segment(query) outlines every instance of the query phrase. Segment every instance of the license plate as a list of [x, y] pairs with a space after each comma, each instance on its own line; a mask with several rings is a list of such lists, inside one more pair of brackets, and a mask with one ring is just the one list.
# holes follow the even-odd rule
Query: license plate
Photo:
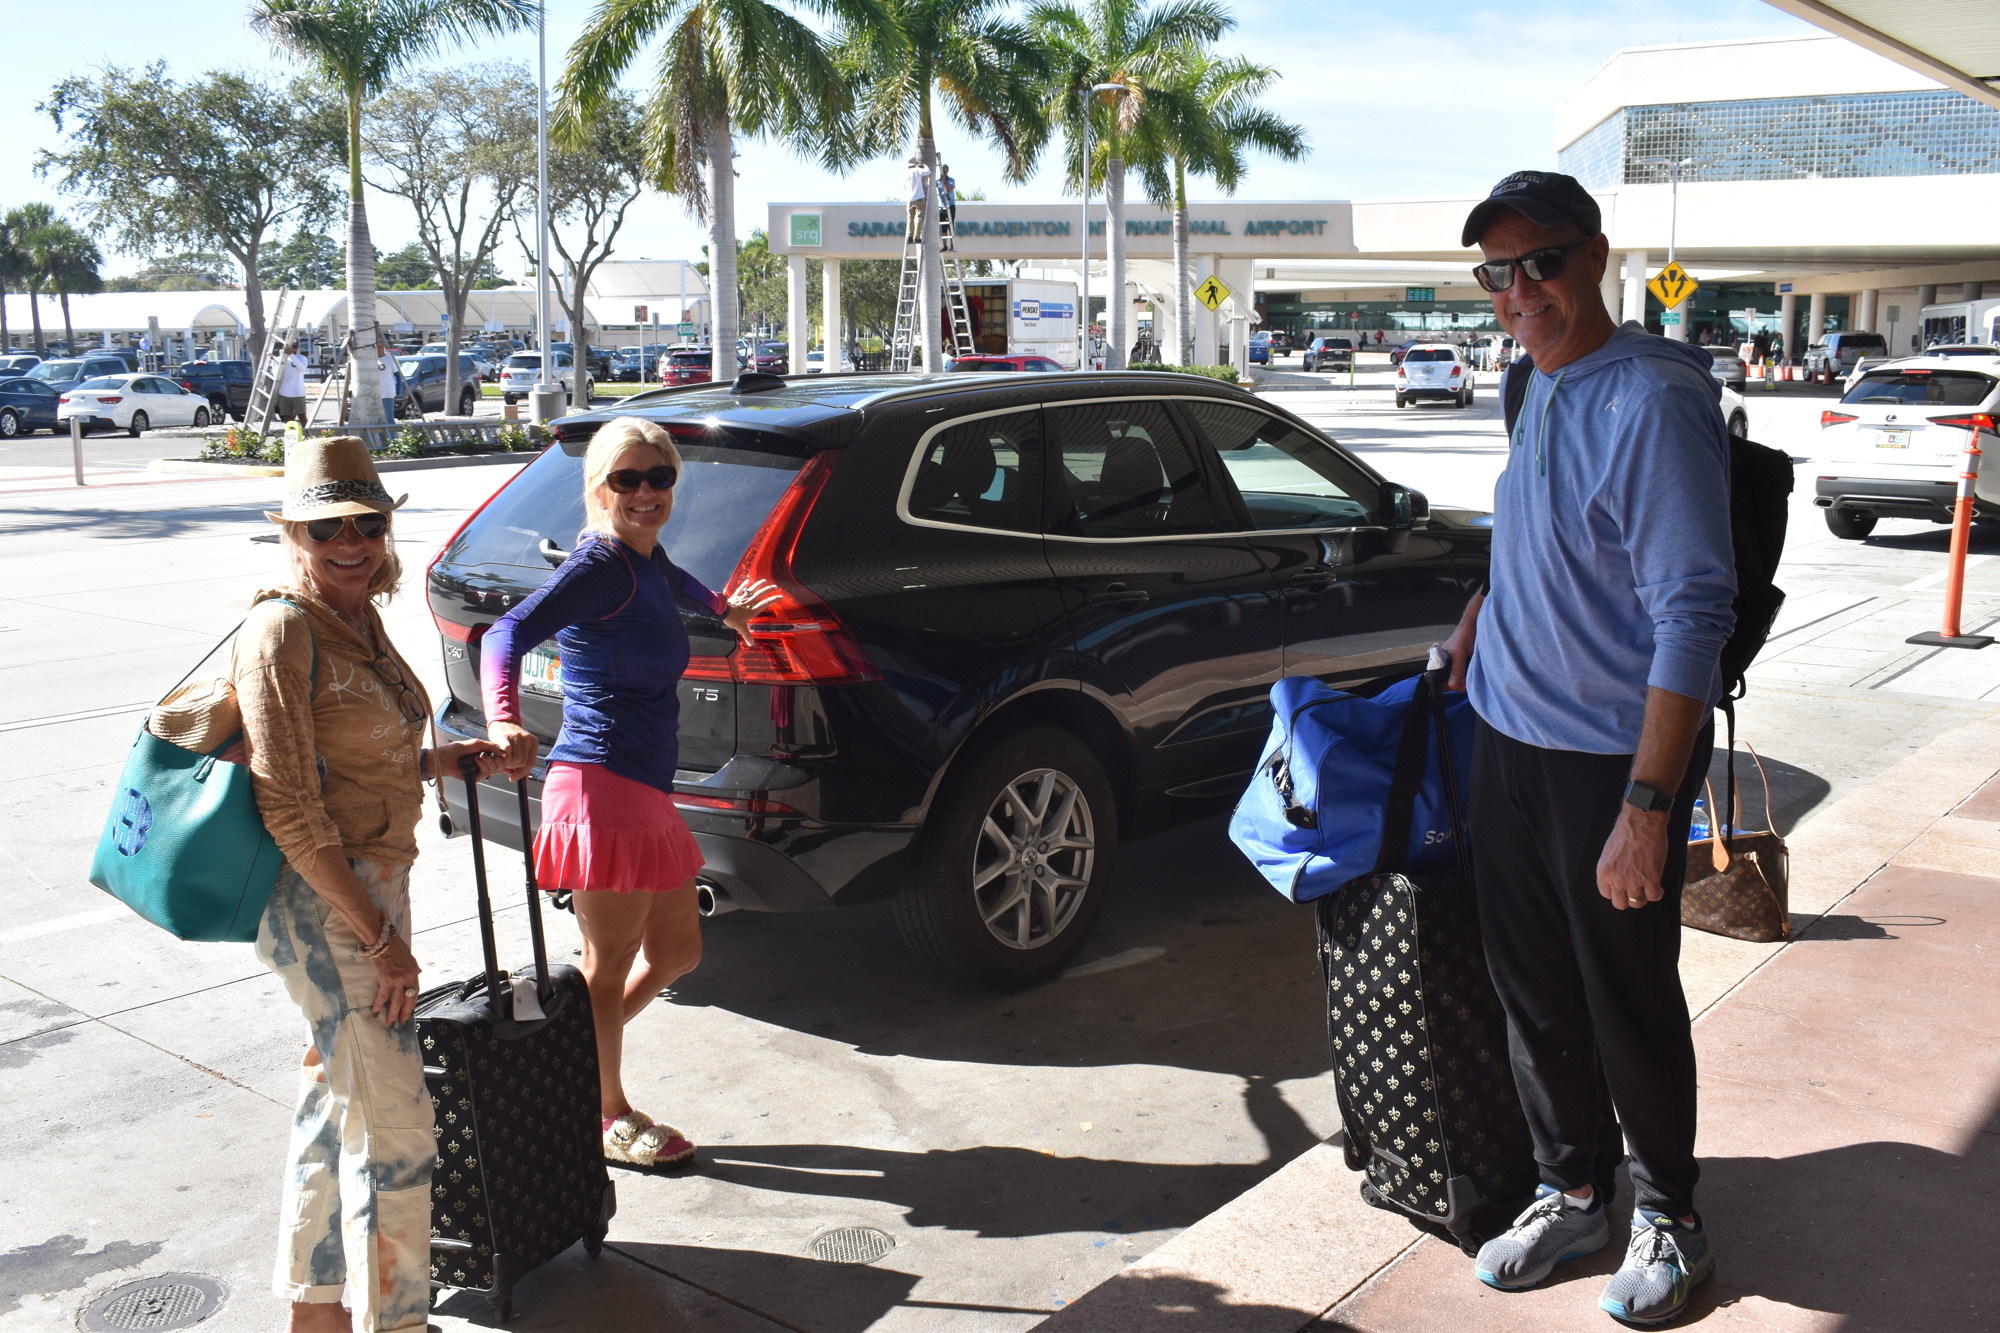
[[1910, 431], [1906, 429], [1885, 429], [1877, 432], [1877, 448], [1896, 449], [1905, 449], [1909, 448]]
[[560, 657], [556, 650], [543, 646], [532, 650], [523, 657], [521, 688], [532, 692], [560, 697], [562, 691]]

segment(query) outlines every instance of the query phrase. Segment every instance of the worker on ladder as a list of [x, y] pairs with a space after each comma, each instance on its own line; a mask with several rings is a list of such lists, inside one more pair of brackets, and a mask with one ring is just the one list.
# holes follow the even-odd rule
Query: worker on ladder
[[913, 155], [908, 160], [906, 174], [906, 196], [907, 202], [906, 245], [919, 243], [922, 238], [926, 212], [927, 178], [930, 173], [919, 155]]
[[948, 164], [940, 162], [939, 171], [939, 219], [943, 225], [941, 231], [941, 250], [946, 252], [955, 251], [956, 185]]

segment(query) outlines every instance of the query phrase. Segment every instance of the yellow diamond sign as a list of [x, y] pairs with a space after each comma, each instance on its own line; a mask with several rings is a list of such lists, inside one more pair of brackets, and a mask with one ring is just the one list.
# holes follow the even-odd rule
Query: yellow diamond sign
[[1662, 303], [1669, 310], [1676, 308], [1696, 290], [1698, 283], [1677, 262], [1670, 262], [1647, 283], [1647, 287]]
[[1194, 294], [1201, 303], [1212, 312], [1232, 296], [1231, 289], [1211, 275], [1197, 286]]

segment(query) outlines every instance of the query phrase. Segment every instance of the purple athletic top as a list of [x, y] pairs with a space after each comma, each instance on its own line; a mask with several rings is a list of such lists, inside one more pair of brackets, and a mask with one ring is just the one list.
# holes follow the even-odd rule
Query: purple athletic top
[[483, 636], [480, 659], [483, 702], [488, 720], [519, 722], [518, 695], [521, 657], [554, 635], [560, 652], [564, 718], [549, 761], [601, 764], [610, 772], [671, 794], [677, 765], [678, 683], [690, 660], [690, 643], [679, 613], [679, 600], [719, 616], [729, 609], [723, 599], [671, 562], [658, 547], [649, 559], [615, 538], [587, 533], [548, 582], [505, 615]]

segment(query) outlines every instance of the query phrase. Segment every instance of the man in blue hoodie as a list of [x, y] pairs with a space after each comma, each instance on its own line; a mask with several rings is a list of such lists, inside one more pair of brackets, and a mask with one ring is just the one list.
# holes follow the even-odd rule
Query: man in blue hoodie
[[1678, 974], [1679, 906], [1691, 810], [1712, 753], [1711, 710], [1721, 691], [1718, 655], [1733, 625], [1734, 563], [1728, 512], [1728, 441], [1706, 355], [1611, 319], [1599, 291], [1610, 253], [1596, 201], [1570, 176], [1522, 171], [1506, 178], [1469, 214], [1462, 240], [1485, 254], [1474, 275], [1491, 295], [1499, 322], [1535, 363], [1496, 491], [1492, 572], [1449, 642], [1455, 687], [1469, 689], [1479, 721], [1470, 810], [1483, 944], [1509, 1025], [1509, 1052], [1543, 1180], [1535, 1203], [1478, 1254], [1477, 1277], [1503, 1291], [1535, 1286], [1561, 1261], [1603, 1248], [1616, 1167], [1628, 1145], [1636, 1203], [1626, 1261], [1600, 1297], [1600, 1308], [1631, 1324], [1675, 1319], [1715, 1264], [1695, 1206], [1696, 1071], [1689, 1016]]

